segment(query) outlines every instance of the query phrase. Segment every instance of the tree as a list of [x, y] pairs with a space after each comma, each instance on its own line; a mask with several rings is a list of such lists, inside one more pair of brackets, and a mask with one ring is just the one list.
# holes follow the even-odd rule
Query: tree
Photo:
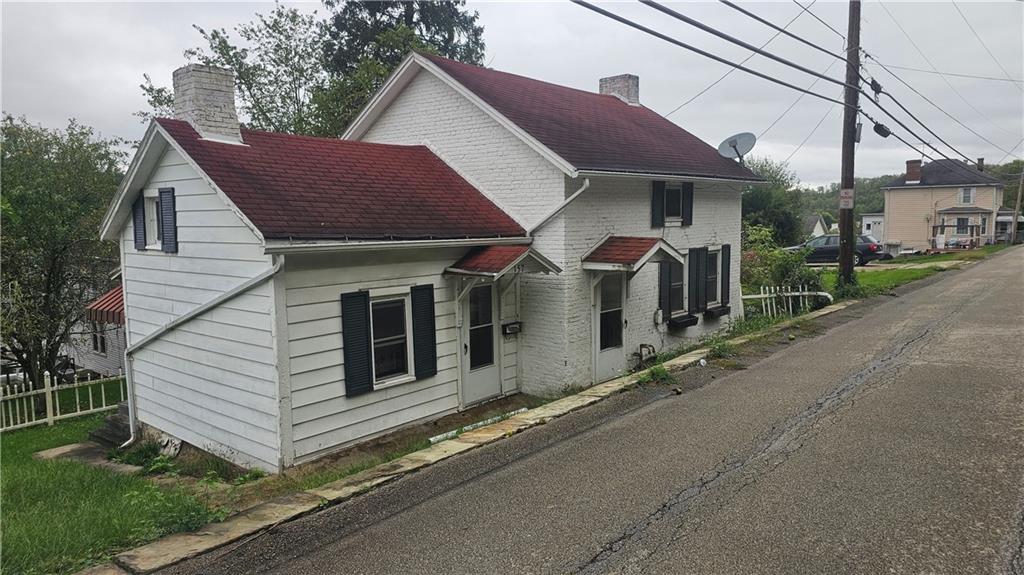
[[123, 141], [98, 139], [90, 128], [71, 120], [65, 130], [50, 130], [30, 123], [25, 119], [4, 115], [0, 132], [3, 233], [0, 237], [0, 263], [3, 269], [2, 303], [3, 321], [0, 325], [0, 339], [32, 383], [41, 384], [43, 371], [55, 371], [61, 347], [70, 341], [74, 327], [82, 318], [85, 306], [108, 282], [111, 271], [117, 267], [117, 245], [99, 240], [97, 233], [101, 220], [122, 176], [120, 168], [124, 161]]
[[766, 184], [752, 185], [742, 193], [742, 211], [744, 225], [749, 226], [755, 225], [768, 227], [773, 230], [775, 241], [783, 245], [797, 244], [802, 238], [801, 212], [802, 214], [801, 193], [794, 188], [800, 183], [795, 173], [790, 170], [787, 164], [766, 158], [753, 157], [747, 160], [747, 167], [766, 180]]
[[404, 54], [391, 51], [379, 41], [383, 33], [405, 27], [422, 43], [441, 56], [473, 64], [481, 64], [484, 54], [483, 27], [477, 24], [478, 13], [464, 10], [465, 1], [408, 0], [404, 1], [348, 1], [326, 0], [326, 4], [335, 11], [332, 19], [329, 42], [327, 46], [329, 68], [337, 76], [345, 76], [356, 70], [365, 59], [369, 58], [380, 62], [390, 70], [399, 64]]

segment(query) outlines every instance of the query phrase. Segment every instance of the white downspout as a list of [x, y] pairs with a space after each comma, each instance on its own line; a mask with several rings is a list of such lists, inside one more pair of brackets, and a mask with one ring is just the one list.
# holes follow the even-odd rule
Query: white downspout
[[537, 223], [527, 230], [527, 236], [532, 236], [552, 219], [564, 210], [573, 201], [589, 188], [590, 184], [590, 178], [585, 178], [581, 187], [558, 206], [554, 210], [550, 212]]
[[279, 258], [274, 265], [262, 273], [182, 315], [174, 319], [126, 348], [125, 352], [126, 382], [128, 389], [129, 421], [130, 438], [119, 447], [122, 449], [134, 443], [137, 438], [137, 413], [133, 381], [133, 353], [158, 337], [184, 323], [270, 279], [280, 270], [283, 264], [284, 258]]

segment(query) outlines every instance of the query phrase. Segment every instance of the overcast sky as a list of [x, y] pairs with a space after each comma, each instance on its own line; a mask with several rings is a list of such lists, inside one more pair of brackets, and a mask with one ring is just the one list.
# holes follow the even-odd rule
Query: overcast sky
[[[273, 7], [267, 3], [4, 3], [2, 9], [2, 110], [51, 127], [62, 127], [71, 116], [107, 135], [138, 139], [145, 127], [131, 114], [146, 107], [138, 85], [146, 72], [159, 84], [169, 84], [171, 71], [184, 62], [182, 52], [202, 41], [191, 25], [229, 28]], [[640, 76], [641, 102], [664, 116], [726, 73], [728, 68], [566, 2], [470, 2], [470, 8], [480, 11], [489, 67], [583, 89], [596, 90], [599, 77], [629, 72]], [[953, 73], [1005, 78], [1001, 65], [1014, 79], [1024, 78], [1024, 2], [981, 3], [962, 0], [957, 4], [996, 58], [992, 59], [951, 2], [885, 2], [892, 18], [878, 1], [864, 2], [862, 46], [884, 63]], [[966, 125], [1006, 151], [1024, 138], [1024, 84], [895, 70], [902, 78]], [[712, 145], [737, 132], [763, 133], [800, 94], [738, 71], [668, 117]], [[753, 153], [784, 161], [807, 138], [789, 163], [804, 183], [816, 185], [838, 180], [842, 107], [805, 95], [793, 109], [761, 137]], [[1006, 153], [961, 127], [877, 67], [869, 67], [882, 84], [945, 140], [969, 156], [997, 163]], [[636, 3], [606, 3], [603, 7], [737, 62], [750, 53]], [[716, 2], [670, 2], [674, 9], [759, 46], [775, 32]], [[916, 154], [892, 138], [881, 140], [866, 125], [856, 159], [858, 177], [902, 172], [903, 162]], [[781, 35], [768, 45], [769, 50], [821, 72], [829, 68], [829, 75], [841, 79], [845, 67], [834, 59]], [[842, 50], [842, 39], [805, 12], [791, 24], [788, 30], [834, 51]], [[793, 1], [743, 3], [746, 8], [782, 26], [802, 11]], [[814, 78], [756, 55], [747, 65], [806, 88]], [[845, 35], [847, 3], [818, 0], [810, 10]], [[839, 98], [841, 88], [820, 80], [814, 90]], [[300, 9], [326, 14], [324, 6], [307, 2]], [[932, 64], [916, 50], [895, 22], [904, 28]], [[861, 104], [881, 121], [886, 118], [869, 103]], [[908, 125], [924, 137], [924, 131], [899, 114]], [[891, 121], [883, 122], [913, 141]]]

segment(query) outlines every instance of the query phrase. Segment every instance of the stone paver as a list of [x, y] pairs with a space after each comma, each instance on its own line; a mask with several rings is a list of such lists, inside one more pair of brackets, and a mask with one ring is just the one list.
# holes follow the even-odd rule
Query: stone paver
[[37, 452], [32, 456], [37, 459], [46, 460], [62, 458], [69, 459], [93, 466], [105, 468], [122, 474], [135, 474], [141, 471], [142, 467], [112, 461], [107, 458], [108, 449], [92, 441], [86, 441], [62, 446]]

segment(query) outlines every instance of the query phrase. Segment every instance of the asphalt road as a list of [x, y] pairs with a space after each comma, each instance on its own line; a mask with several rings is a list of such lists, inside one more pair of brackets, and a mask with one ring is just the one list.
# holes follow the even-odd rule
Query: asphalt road
[[815, 338], [799, 341], [749, 367], [677, 397], [660, 386], [623, 394], [559, 420], [413, 474], [372, 493], [174, 567], [166, 573], [722, 573], [1024, 573], [1024, 347], [1024, 248], [1017, 248], [899, 296], [848, 309], [844, 320]]

